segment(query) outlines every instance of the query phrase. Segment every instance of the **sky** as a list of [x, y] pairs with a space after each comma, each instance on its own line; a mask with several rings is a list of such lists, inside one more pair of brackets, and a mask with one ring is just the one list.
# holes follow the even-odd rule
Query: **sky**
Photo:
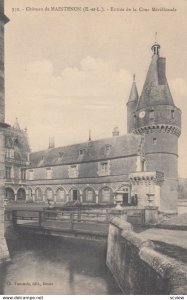
[[[114, 127], [118, 126], [121, 134], [126, 134], [126, 103], [128, 99], [132, 82], [133, 73], [135, 73], [138, 90], [140, 95], [152, 54], [150, 49], [155, 40], [155, 32], [157, 32], [157, 40], [161, 46], [160, 55], [167, 58], [167, 77], [174, 101], [176, 106], [182, 110], [182, 134], [179, 140], [179, 175], [187, 178], [187, 34], [187, 0], [146, 1], [94, 0], [5, 0], [5, 11], [10, 20], [5, 29], [5, 76], [6, 98], [6, 121], [11, 124], [18, 118], [21, 128], [27, 127], [31, 148], [35, 151], [48, 148], [49, 136], [55, 136], [55, 146], [60, 146], [87, 141], [90, 128], [93, 140], [111, 136]], [[79, 7], [82, 11], [61, 11], [65, 7]], [[161, 8], [163, 11], [152, 12], [152, 7]], [[61, 10], [52, 11], [50, 7], [60, 7]], [[164, 11], [173, 7], [176, 11]], [[88, 7], [89, 11], [83, 12], [84, 7]], [[124, 11], [115, 11], [120, 8]]]

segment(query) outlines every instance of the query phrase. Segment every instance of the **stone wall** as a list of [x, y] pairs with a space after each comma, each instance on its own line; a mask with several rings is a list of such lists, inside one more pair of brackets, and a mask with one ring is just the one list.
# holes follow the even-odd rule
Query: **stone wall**
[[106, 262], [116, 281], [124, 294], [161, 294], [186, 294], [187, 290], [187, 275], [180, 264], [175, 260], [157, 252], [154, 249], [154, 244], [150, 241], [142, 238], [137, 234], [133, 232], [130, 224], [124, 221], [120, 221], [118, 218], [114, 218], [110, 224], [109, 229], [107, 253], [107, 260]]

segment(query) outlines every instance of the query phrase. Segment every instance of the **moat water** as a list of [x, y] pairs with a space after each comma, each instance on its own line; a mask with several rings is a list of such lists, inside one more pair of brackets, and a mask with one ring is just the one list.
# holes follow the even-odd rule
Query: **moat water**
[[8, 245], [11, 257], [11, 262], [0, 268], [0, 294], [36, 294], [43, 295], [47, 294], [66, 295], [70, 294], [73, 295], [87, 294], [88, 295], [121, 294], [120, 290], [116, 284], [111, 274], [107, 268], [105, 263], [106, 259], [106, 242], [89, 241], [74, 239], [65, 239], [53, 237], [37, 236], [28, 236], [13, 240], [8, 241]]

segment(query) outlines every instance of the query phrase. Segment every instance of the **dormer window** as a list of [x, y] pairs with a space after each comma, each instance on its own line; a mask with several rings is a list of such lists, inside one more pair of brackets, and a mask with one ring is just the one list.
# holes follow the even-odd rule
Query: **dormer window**
[[105, 153], [108, 154], [109, 154], [111, 149], [111, 145], [109, 144], [108, 143], [105, 147]]
[[151, 110], [149, 113], [149, 119], [152, 120], [154, 119], [155, 115], [154, 110]]
[[64, 152], [59, 152], [59, 156], [61, 159], [64, 155]]
[[173, 109], [172, 111], [171, 109], [171, 119], [174, 119], [175, 114]]
[[79, 151], [79, 155], [82, 156], [85, 154], [86, 149], [80, 149]]
[[52, 169], [51, 168], [47, 168], [46, 171], [46, 178], [48, 179], [52, 179]]

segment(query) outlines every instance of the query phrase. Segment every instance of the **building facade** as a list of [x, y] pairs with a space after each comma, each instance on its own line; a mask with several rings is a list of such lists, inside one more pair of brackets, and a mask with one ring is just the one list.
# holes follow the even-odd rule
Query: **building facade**
[[21, 152], [21, 161], [12, 162], [6, 156], [7, 178], [11, 173], [10, 164], [18, 178], [11, 178], [12, 182], [6, 180], [7, 199], [24, 200], [31, 202], [46, 202], [50, 199], [59, 204], [77, 202], [84, 204], [113, 204], [116, 196], [119, 192], [123, 198], [123, 206], [134, 205], [141, 208], [150, 205], [157, 206], [160, 211], [176, 211], [178, 173], [178, 141], [181, 131], [181, 111], [174, 104], [167, 81], [165, 71], [166, 65], [165, 58], [159, 56], [160, 45], [156, 43], [152, 47], [153, 54], [141, 95], [139, 96], [134, 78], [129, 98], [127, 102], [127, 121], [128, 135], [120, 136], [116, 127], [111, 138], [94, 141], [90, 140], [84, 143], [55, 148], [52, 142], [47, 150], [29, 153], [29, 147], [26, 133], [20, 130], [19, 125], [7, 130], [7, 145], [12, 144], [15, 149], [15, 136], [13, 144], [9, 141], [10, 132], [16, 134], [20, 131], [20, 137], [15, 153]]

